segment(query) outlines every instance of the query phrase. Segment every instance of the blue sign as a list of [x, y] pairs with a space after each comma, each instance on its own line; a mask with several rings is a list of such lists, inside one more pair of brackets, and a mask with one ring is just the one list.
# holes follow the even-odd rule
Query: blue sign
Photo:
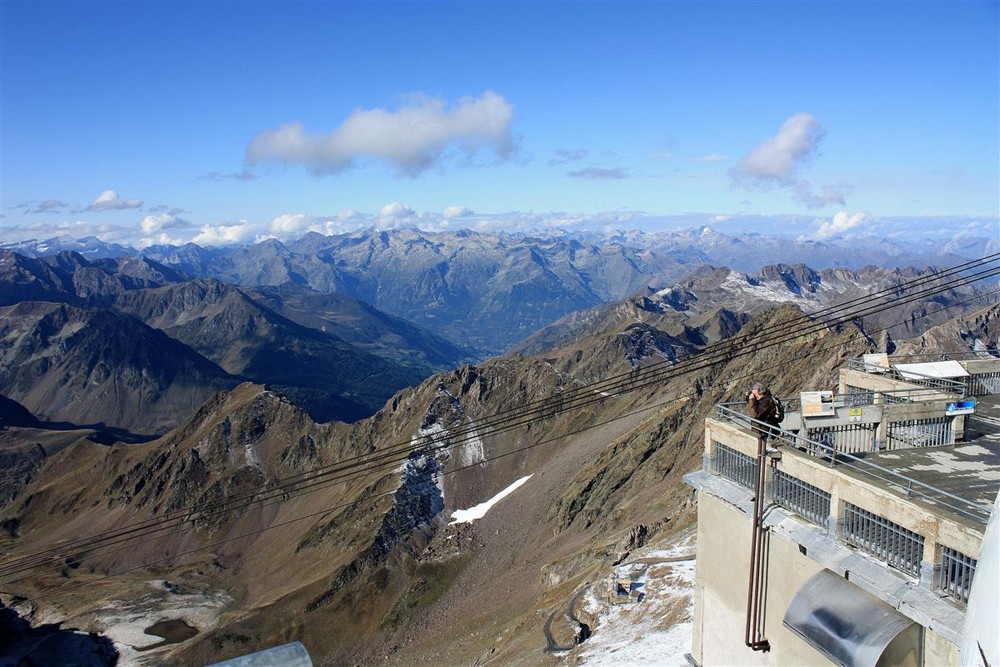
[[973, 414], [975, 411], [975, 407], [976, 403], [975, 399], [970, 399], [961, 401], [953, 402], [946, 404], [946, 416], [952, 416], [968, 414]]

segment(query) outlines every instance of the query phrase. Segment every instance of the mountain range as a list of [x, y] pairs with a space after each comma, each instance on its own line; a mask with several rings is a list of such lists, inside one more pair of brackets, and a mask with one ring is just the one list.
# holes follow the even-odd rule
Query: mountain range
[[[688, 539], [694, 520], [693, 496], [680, 477], [701, 462], [701, 422], [719, 402], [738, 400], [751, 379], [765, 379], [779, 395], [831, 386], [843, 361], [873, 349], [870, 338], [849, 323], [769, 346], [770, 332], [794, 330], [810, 321], [798, 308], [788, 305], [752, 316], [727, 342], [752, 354], [723, 355], [691, 372], [669, 373], [672, 365], [653, 356], [641, 367], [663, 379], [654, 383], [634, 374], [634, 349], [618, 334], [581, 356], [576, 346], [552, 350], [544, 357], [504, 357], [433, 376], [414, 388], [402, 391], [377, 414], [353, 424], [317, 424], [286, 398], [251, 383], [217, 394], [172, 432], [146, 444], [102, 446], [84, 438], [48, 457], [30, 482], [0, 509], [0, 547], [10, 555], [55, 552], [5, 583], [5, 602], [36, 621], [58, 613], [65, 624], [115, 637], [126, 665], [203, 664], [295, 639], [303, 639], [317, 664], [422, 664], [545, 665], [545, 631], [569, 647], [578, 628], [565, 620], [546, 620], [632, 552], [654, 543], [666, 547]], [[928, 331], [936, 341], [952, 335], [974, 348], [980, 336], [997, 341], [997, 306]], [[154, 619], [190, 625], [196, 633], [146, 652], [134, 637]], [[517, 482], [520, 488], [474, 523], [448, 522], [456, 510], [475, 506]], [[600, 394], [583, 378], [599, 365], [620, 389]], [[600, 632], [599, 619], [586, 614], [583, 621]]]
[[[838, 366], [866, 352], [910, 348], [997, 353], [998, 307], [990, 290], [957, 284], [911, 300], [912, 284], [942, 285], [934, 272], [875, 268], [819, 269], [779, 263], [751, 272], [680, 262], [679, 254], [520, 240], [508, 259], [495, 243], [475, 261], [482, 235], [451, 255], [455, 265], [432, 271], [451, 239], [399, 232], [302, 239], [313, 249], [293, 252], [278, 242], [220, 253], [174, 249], [188, 257], [91, 257], [69, 252], [37, 258], [0, 252], [0, 383], [0, 471], [0, 602], [37, 627], [55, 621], [113, 641], [122, 665], [206, 664], [295, 639], [304, 641], [316, 664], [389, 665], [434, 664], [553, 665], [552, 646], [570, 647], [605, 621], [595, 610], [572, 622], [561, 612], [582, 596], [593, 601], [614, 566], [647, 547], [675, 548], [690, 539], [696, 509], [683, 475], [701, 464], [703, 420], [722, 401], [740, 401], [751, 381], [764, 380], [779, 397], [835, 386]], [[464, 303], [466, 327], [546, 321], [506, 355], [480, 358], [486, 342], [467, 349], [347, 291], [393, 292], [401, 310], [435, 295]], [[529, 295], [539, 286], [600, 304], [560, 315], [540, 302], [495, 299], [498, 293]], [[456, 511], [490, 506], [476, 521], [461, 522]], [[166, 624], [172, 639], [159, 642], [146, 632]], [[458, 307], [428, 302], [439, 319]], [[496, 306], [494, 320], [478, 305], [482, 298]], [[345, 417], [317, 418], [332, 405]], [[874, 305], [866, 317], [836, 317], [857, 311]], [[125, 439], [111, 437], [108, 425], [127, 431]], [[683, 623], [683, 605], [669, 617]]]
[[[754, 274], [767, 265], [802, 263], [816, 270], [835, 268], [951, 266], [1000, 251], [997, 238], [956, 238], [946, 243], [921, 244], [877, 238], [856, 237], [847, 242], [823, 242], [753, 233], [730, 236], [707, 226], [670, 232], [615, 231], [570, 233], [558, 229], [536, 234], [485, 233], [468, 230], [429, 232], [414, 229], [366, 230], [331, 236], [312, 233], [286, 243], [274, 240], [234, 247], [150, 246], [140, 254], [192, 277], [212, 278], [246, 288], [299, 286], [324, 294], [344, 295], [437, 334], [472, 355], [465, 360], [482, 360], [505, 352], [528, 336], [569, 314], [624, 299], [646, 288], [663, 290], [704, 264]], [[5, 245], [24, 256], [49, 256], [65, 249], [86, 253], [87, 258], [137, 256], [141, 253], [91, 238], [78, 241], [67, 237]]]
[[[191, 279], [148, 258], [121, 257], [89, 261], [71, 251], [39, 260], [0, 250], [0, 306], [3, 310], [4, 347], [0, 351], [0, 393], [21, 403], [42, 420], [88, 424], [98, 423], [144, 435], [160, 434], [186, 416], [213, 392], [249, 380], [271, 385], [295, 399], [318, 420], [355, 420], [373, 413], [398, 389], [415, 384], [435, 370], [455, 365], [466, 353], [431, 334], [343, 297], [327, 307], [326, 320], [350, 319], [355, 338], [367, 337], [364, 347], [346, 342], [332, 332], [299, 324], [265, 305], [265, 300], [282, 302], [275, 293], [259, 301], [239, 288], [213, 279]], [[378, 356], [380, 341], [398, 360]], [[324, 317], [313, 302], [313, 317]], [[166, 400], [169, 390], [177, 393], [176, 400]]]

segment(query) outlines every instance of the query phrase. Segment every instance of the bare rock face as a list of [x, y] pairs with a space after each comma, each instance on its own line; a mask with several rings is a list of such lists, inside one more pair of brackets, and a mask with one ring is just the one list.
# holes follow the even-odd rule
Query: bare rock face
[[36, 302], [23, 302], [17, 305], [0, 308], [0, 334], [6, 342], [0, 352], [0, 392], [23, 405], [41, 419], [86, 424], [100, 423], [140, 434], [158, 433], [175, 424], [178, 412], [193, 410], [215, 391], [234, 386], [235, 379], [218, 367], [180, 343], [130, 317], [103, 310], [86, 310], [63, 304]]
[[609, 559], [612, 566], [618, 565], [625, 561], [633, 551], [645, 545], [649, 532], [647, 526], [641, 524], [631, 528], [626, 535], [622, 537], [612, 550], [608, 554]]
[[[42, 419], [113, 427], [146, 436], [161, 434], [181, 421], [213, 392], [231, 387], [243, 379], [270, 385], [292, 397], [319, 421], [354, 421], [374, 413], [398, 390], [417, 383], [445, 362], [465, 357], [465, 351], [436, 343], [431, 335], [397, 323], [383, 324], [377, 311], [354, 308], [349, 301], [337, 301], [325, 317], [346, 318], [359, 330], [354, 339], [392, 338], [381, 345], [362, 349], [325, 330], [325, 320], [302, 319], [320, 328], [312, 328], [277, 313], [234, 286], [212, 279], [189, 279], [176, 270], [142, 256], [89, 261], [70, 251], [36, 260], [0, 250], [0, 301], [5, 321], [2, 330], [12, 341], [0, 354], [0, 391], [22, 402]], [[442, 348], [425, 363], [410, 363], [421, 355], [407, 350]], [[377, 355], [392, 349], [391, 359]], [[304, 299], [302, 308], [314, 304]]]
[[973, 352], [988, 355], [997, 355], [1000, 336], [1000, 305], [994, 304], [976, 312], [957, 318], [928, 330], [919, 336], [900, 343], [898, 347], [898, 354], [918, 354], [939, 350], [949, 350], [965, 352]]
[[575, 313], [540, 330], [517, 345], [513, 351], [523, 354], [539, 354], [595, 335], [618, 331], [638, 320], [679, 337], [682, 331], [701, 334], [700, 345], [733, 336], [750, 318], [785, 302], [830, 322], [837, 322], [848, 310], [867, 313], [857, 322], [873, 335], [890, 329], [895, 339], [910, 338], [963, 312], [975, 310], [973, 297], [983, 288], [968, 285], [953, 288], [931, 298], [920, 298], [919, 290], [903, 291], [906, 282], [915, 278], [925, 279], [924, 288], [935, 285], [934, 272], [911, 269], [904, 271], [868, 267], [854, 271], [843, 269], [813, 270], [801, 264], [792, 265], [766, 265], [758, 274], [752, 275], [725, 268], [700, 267], [685, 278], [662, 289], [652, 290], [612, 305], [600, 306], [584, 313]]

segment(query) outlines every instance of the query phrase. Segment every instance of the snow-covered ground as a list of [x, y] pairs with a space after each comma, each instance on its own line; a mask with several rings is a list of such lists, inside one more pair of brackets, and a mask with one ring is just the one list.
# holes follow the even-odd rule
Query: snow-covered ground
[[[628, 579], [631, 574], [643, 595], [642, 601], [610, 604], [603, 586], [594, 584], [583, 599], [580, 611], [599, 619], [591, 637], [576, 650], [576, 664], [592, 667], [621, 667], [654, 665], [658, 667], [688, 667], [684, 655], [691, 651], [695, 565], [693, 540], [689, 539], [669, 550], [639, 551], [615, 569], [615, 576]], [[690, 559], [672, 561], [690, 554]]]
[[150, 581], [150, 593], [135, 600], [113, 602], [94, 613], [95, 624], [102, 628], [101, 634], [111, 638], [120, 654], [119, 666], [126, 667], [163, 664], [156, 650], [143, 654], [142, 649], [161, 643], [163, 638], [145, 633], [145, 629], [158, 620], [171, 619], [181, 619], [202, 631], [210, 630], [217, 625], [222, 611], [232, 601], [226, 593], [219, 591], [208, 593], [175, 588], [165, 581]]

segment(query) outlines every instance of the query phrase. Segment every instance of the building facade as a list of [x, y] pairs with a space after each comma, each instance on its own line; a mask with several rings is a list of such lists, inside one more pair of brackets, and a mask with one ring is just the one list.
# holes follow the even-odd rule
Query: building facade
[[850, 365], [842, 371], [839, 392], [821, 396], [811, 393], [789, 401], [789, 413], [772, 440], [759, 440], [742, 405], [719, 406], [716, 416], [705, 421], [704, 467], [684, 479], [698, 491], [698, 543], [693, 640], [689, 661], [694, 665], [960, 665], [967, 607], [987, 525], [1000, 488], [1000, 396], [991, 393], [1000, 374], [1000, 360], [980, 362], [960, 379], [941, 377], [941, 367], [899, 370], [887, 364]]

